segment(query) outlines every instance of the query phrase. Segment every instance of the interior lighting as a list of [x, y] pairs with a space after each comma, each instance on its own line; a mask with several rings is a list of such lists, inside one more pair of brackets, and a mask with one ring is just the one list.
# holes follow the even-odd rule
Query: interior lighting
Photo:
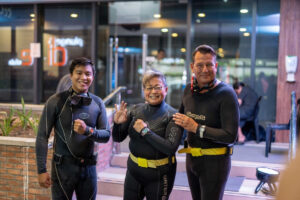
[[248, 9], [242, 9], [241, 8], [240, 13], [244, 14], [248, 13]]
[[205, 13], [198, 13], [198, 17], [204, 18], [206, 15]]
[[72, 18], [78, 18], [78, 14], [76, 13], [71, 13], [70, 16]]
[[161, 18], [161, 14], [154, 14], [153, 17], [157, 19]]
[[178, 33], [172, 33], [171, 36], [174, 37], [178, 37]]
[[202, 21], [200, 19], [196, 19], [196, 23], [200, 23]]
[[167, 28], [163, 28], [162, 27], [161, 32], [165, 33], [169, 31], [168, 30]]
[[32, 13], [31, 12], [30, 17], [34, 18], [36, 16], [34, 15], [36, 14]]
[[248, 30], [245, 28], [239, 28], [240, 33], [241, 32], [244, 32]]
[[244, 31], [243, 36], [248, 37], [250, 36], [250, 33], [249, 32], [245, 32]]
[[257, 178], [260, 182], [257, 186], [255, 190], [255, 194], [260, 190], [265, 183], [267, 183], [270, 189], [270, 192], [274, 194], [276, 193], [277, 189], [275, 182], [277, 181], [279, 176], [279, 172], [275, 170], [268, 168], [264, 167], [260, 167], [256, 169], [256, 176]]
[[185, 48], [181, 48], [180, 50], [182, 53], [186, 52], [186, 49]]
[[33, 19], [32, 17], [31, 21], [35, 21], [34, 17]]

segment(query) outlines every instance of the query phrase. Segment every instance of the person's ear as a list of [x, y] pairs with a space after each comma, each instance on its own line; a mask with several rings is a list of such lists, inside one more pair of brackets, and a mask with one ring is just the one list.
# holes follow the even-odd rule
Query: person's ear
[[194, 67], [194, 63], [191, 63], [190, 66], [191, 72], [194, 73], [193, 69]]

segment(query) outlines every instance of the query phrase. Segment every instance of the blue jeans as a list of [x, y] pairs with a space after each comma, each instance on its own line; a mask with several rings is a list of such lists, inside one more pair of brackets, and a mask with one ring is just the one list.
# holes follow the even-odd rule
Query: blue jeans
[[74, 190], [76, 194], [77, 200], [95, 200], [97, 193], [97, 178], [96, 165], [81, 166], [77, 164], [69, 161], [71, 159], [65, 159], [63, 156], [61, 160], [54, 159], [52, 162], [52, 174], [51, 172], [52, 185], [51, 189], [52, 193], [52, 200], [71, 200]]

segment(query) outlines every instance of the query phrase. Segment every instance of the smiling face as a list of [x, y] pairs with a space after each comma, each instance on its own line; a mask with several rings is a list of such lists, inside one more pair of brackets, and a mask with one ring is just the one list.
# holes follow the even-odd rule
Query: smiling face
[[161, 79], [157, 77], [153, 77], [145, 84], [144, 91], [145, 100], [151, 105], [158, 105], [162, 103], [166, 97], [168, 88], [166, 87]]
[[194, 74], [195, 74], [198, 84], [200, 88], [210, 83], [215, 79], [217, 70], [217, 63], [215, 58], [212, 54], [208, 53], [202, 54], [204, 53], [197, 52], [194, 57], [194, 63], [191, 64], [191, 69]]
[[88, 90], [93, 81], [94, 77], [93, 74], [93, 70], [91, 65], [76, 65], [71, 75], [72, 85], [73, 90], [78, 93], [84, 93], [88, 92]]

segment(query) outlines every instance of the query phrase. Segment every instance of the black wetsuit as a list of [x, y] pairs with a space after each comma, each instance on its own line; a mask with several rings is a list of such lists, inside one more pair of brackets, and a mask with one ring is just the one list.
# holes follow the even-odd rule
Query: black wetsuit
[[[52, 199], [57, 200], [61, 200], [66, 199], [71, 200], [74, 190], [78, 200], [96, 199], [97, 190], [96, 157], [94, 153], [94, 142], [108, 142], [110, 135], [109, 127], [108, 125], [105, 106], [100, 98], [88, 92], [90, 103], [84, 104], [80, 101], [77, 105], [71, 105], [71, 97], [73, 94], [72, 88], [70, 90], [51, 96], [45, 105], [40, 121], [36, 143], [36, 153], [38, 172], [39, 174], [47, 172], [46, 165], [48, 146], [48, 139], [54, 126], [54, 151], [51, 174], [52, 184]], [[73, 122], [77, 119], [81, 119], [86, 123], [87, 127], [86, 131], [83, 136], [73, 131]]]
[[[187, 85], [184, 92], [183, 101], [179, 111], [194, 119], [198, 124], [207, 125], [202, 139], [198, 134], [188, 132], [187, 142], [190, 147], [199, 148], [213, 148], [226, 147], [234, 143], [237, 136], [239, 117], [237, 97], [234, 91], [228, 86], [221, 81], [215, 88], [204, 93], [191, 93], [190, 84]], [[221, 200], [223, 196], [225, 186], [231, 167], [231, 159], [229, 155], [206, 155], [197, 157], [193, 157], [191, 154], [187, 154], [186, 159], [186, 168], [190, 187], [193, 199], [196, 200]]]
[[[172, 164], [171, 159], [174, 155], [179, 145], [182, 134], [182, 129], [176, 125], [171, 116], [177, 111], [164, 102], [160, 105], [156, 106], [152, 106], [148, 104], [138, 104], [129, 109], [127, 122], [120, 124], [114, 124], [113, 133], [112, 133], [114, 141], [121, 142], [129, 135], [130, 139], [129, 146], [130, 152], [136, 157], [145, 158], [151, 160], [155, 160], [169, 157], [169, 164], [164, 165], [156, 168], [146, 168], [138, 166], [129, 156], [127, 166], [128, 167], [125, 180], [124, 191], [124, 200], [141, 200], [146, 196], [147, 200], [157, 200], [168, 199], [168, 198], [173, 187], [176, 170], [176, 161]], [[152, 131], [144, 136], [135, 131], [133, 127], [134, 123], [137, 119], [141, 119], [149, 126], [147, 127]]]

